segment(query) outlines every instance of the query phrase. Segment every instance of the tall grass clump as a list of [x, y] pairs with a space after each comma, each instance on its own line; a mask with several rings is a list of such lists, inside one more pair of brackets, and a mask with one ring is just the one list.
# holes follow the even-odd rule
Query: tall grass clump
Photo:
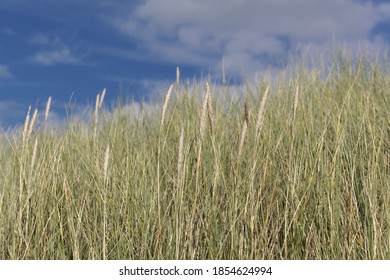
[[[69, 118], [64, 130], [39, 123], [39, 111], [29, 108], [22, 128], [0, 135], [0, 259], [390, 259], [390, 78], [385, 65], [361, 57], [356, 60], [337, 56], [329, 67], [317, 65], [316, 71], [298, 65], [287, 74], [241, 87], [241, 95], [232, 94], [233, 88], [224, 83], [221, 87], [207, 82], [182, 85], [177, 67], [176, 83], [170, 86], [159, 110], [145, 104], [143, 111], [135, 112], [136, 104], [108, 109], [102, 104], [107, 90], [97, 96], [88, 124]], [[47, 121], [51, 102], [50, 97], [44, 117]]]

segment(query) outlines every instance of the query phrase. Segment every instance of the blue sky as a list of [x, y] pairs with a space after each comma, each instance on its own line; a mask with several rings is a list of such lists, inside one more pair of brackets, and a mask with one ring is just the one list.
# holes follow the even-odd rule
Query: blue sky
[[121, 91], [127, 98], [139, 101], [166, 89], [175, 79], [176, 66], [180, 66], [182, 79], [191, 79], [209, 75], [214, 79], [220, 79], [222, 60], [228, 77], [239, 80], [242, 75], [251, 75], [268, 67], [278, 68], [287, 64], [290, 58], [303, 52], [319, 55], [338, 43], [352, 52], [364, 49], [373, 52], [386, 50], [390, 37], [390, 1], [336, 0], [192, 0], [138, 0], [134, 1], [84, 0], [0, 0], [0, 128], [23, 122], [29, 105], [43, 109], [48, 97], [52, 95], [54, 112], [61, 117], [64, 113], [64, 105], [72, 97], [80, 107], [93, 103], [98, 92], [107, 87], [107, 100], [115, 100]]

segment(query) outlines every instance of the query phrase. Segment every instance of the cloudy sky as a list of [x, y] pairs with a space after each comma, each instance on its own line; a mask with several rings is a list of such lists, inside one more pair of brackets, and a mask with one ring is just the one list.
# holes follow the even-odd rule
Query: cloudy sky
[[0, 0], [0, 128], [23, 121], [29, 105], [42, 109], [49, 95], [53, 97], [54, 110], [60, 115], [71, 96], [79, 105], [92, 104], [97, 93], [106, 87], [108, 99], [115, 100], [121, 92], [126, 96], [137, 100], [148, 99], [148, 95], [159, 89], [165, 90], [175, 78], [176, 65], [180, 67], [182, 79], [191, 79], [209, 75], [216, 80], [221, 77], [222, 60], [228, 77], [238, 80], [243, 75], [251, 75], [268, 67], [277, 69], [285, 66], [291, 58], [308, 51], [318, 55], [337, 44], [353, 51], [363, 48], [373, 52], [386, 50], [390, 38], [390, 0], [384, 0], [237, 0], [136, 0], [132, 1], [118, 0]]

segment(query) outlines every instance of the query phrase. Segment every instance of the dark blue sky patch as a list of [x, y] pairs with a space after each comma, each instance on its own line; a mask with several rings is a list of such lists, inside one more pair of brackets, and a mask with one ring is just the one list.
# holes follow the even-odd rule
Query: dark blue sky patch
[[376, 36], [377, 37], [380, 37], [387, 41], [388, 42], [390, 42], [390, 17], [387, 21], [383, 21], [378, 23], [373, 29], [370, 35], [370, 39], [374, 40]]

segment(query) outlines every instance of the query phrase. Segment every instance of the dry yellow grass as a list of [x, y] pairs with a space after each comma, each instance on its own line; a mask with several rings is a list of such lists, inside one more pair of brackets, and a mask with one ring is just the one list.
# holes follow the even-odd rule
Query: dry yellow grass
[[[241, 88], [244, 96], [238, 96], [225, 85], [200, 86], [180, 85], [174, 88], [175, 100], [165, 97], [164, 115], [160, 110], [144, 112], [135, 118], [126, 111], [113, 112], [101, 105], [102, 93], [89, 111], [89, 125], [70, 118], [62, 130], [34, 121], [31, 109], [27, 114], [25, 124], [10, 137], [0, 135], [0, 259], [290, 259], [388, 259], [390, 252], [388, 220], [390, 207], [388, 151], [390, 146], [388, 124], [390, 78], [385, 72], [378, 72], [375, 79], [366, 65], [354, 71], [352, 66], [314, 80], [304, 74], [273, 81], [268, 90], [264, 83], [254, 86], [263, 90], [255, 94], [246, 87]], [[97, 131], [94, 116], [96, 111], [100, 120]], [[289, 124], [293, 125], [293, 138], [289, 134]], [[247, 92], [247, 101], [241, 104]]]

